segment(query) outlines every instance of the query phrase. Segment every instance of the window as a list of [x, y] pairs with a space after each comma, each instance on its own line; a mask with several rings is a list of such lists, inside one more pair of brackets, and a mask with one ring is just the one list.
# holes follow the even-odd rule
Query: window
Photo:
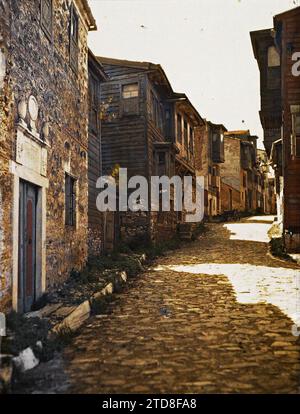
[[186, 121], [184, 121], [184, 145], [187, 150], [188, 148], [188, 125]]
[[292, 119], [292, 125], [291, 146], [291, 152], [293, 156], [300, 157], [300, 106], [296, 105], [291, 107]]
[[52, 38], [53, 18], [53, 9], [52, 0], [41, 0], [41, 26], [44, 32], [50, 41]]
[[76, 226], [76, 180], [72, 177], [66, 173], [65, 178], [65, 224], [68, 226]]
[[268, 67], [276, 67], [280, 66], [280, 56], [275, 46], [272, 46], [268, 48]]
[[135, 98], [139, 96], [139, 92], [138, 83], [134, 83], [132, 84], [124, 85], [122, 91], [122, 95], [123, 99], [126, 99]]
[[272, 46], [268, 48], [268, 60], [267, 81], [267, 85], [268, 89], [272, 90], [275, 89], [279, 89], [280, 87], [281, 79], [280, 81], [281, 74], [280, 61], [280, 57], [278, 52], [274, 46]]
[[189, 143], [190, 147], [190, 151], [192, 155], [194, 152], [194, 131], [193, 127], [190, 127], [190, 141]]
[[156, 97], [152, 91], [151, 92], [151, 103], [150, 101], [151, 109], [151, 119], [153, 122], [156, 128], [160, 130], [162, 133], [163, 129], [163, 106], [161, 105]]
[[177, 138], [178, 142], [182, 143], [182, 118], [180, 114], [177, 114]]
[[69, 38], [70, 46], [70, 63], [71, 67], [76, 74], [78, 71], [78, 51], [79, 29], [79, 19], [77, 13], [73, 4], [72, 3], [70, 14], [70, 31], [69, 35], [70, 39]]
[[132, 115], [137, 115], [139, 112], [139, 85], [137, 81], [136, 83], [126, 84], [122, 85], [122, 89], [121, 94], [122, 98], [121, 103], [121, 116]]

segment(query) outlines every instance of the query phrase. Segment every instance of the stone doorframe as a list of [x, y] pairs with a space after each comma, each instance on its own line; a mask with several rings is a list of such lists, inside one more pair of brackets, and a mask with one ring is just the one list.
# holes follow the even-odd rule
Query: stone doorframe
[[20, 180], [25, 180], [38, 188], [37, 195], [36, 228], [36, 297], [39, 298], [46, 289], [46, 203], [47, 189], [49, 186], [49, 181], [46, 177], [47, 173], [47, 144], [39, 139], [39, 135], [33, 132], [22, 122], [17, 125], [16, 150], [16, 161], [10, 161], [10, 171], [13, 176], [13, 200], [12, 223], [13, 230], [12, 239], [12, 295], [13, 309], [18, 311], [19, 307], [18, 298], [19, 268], [19, 202]]
[[17, 164], [15, 162], [11, 162], [11, 172], [13, 175], [13, 236], [12, 240], [13, 244], [12, 258], [13, 262], [12, 295], [13, 309], [17, 312], [19, 307], [18, 301], [19, 266], [19, 195], [20, 179], [24, 180], [38, 187], [37, 201], [36, 224], [36, 280], [37, 284], [36, 289], [36, 294], [38, 298], [46, 289], [46, 214], [46, 191], [49, 184], [47, 179], [29, 170], [25, 167]]

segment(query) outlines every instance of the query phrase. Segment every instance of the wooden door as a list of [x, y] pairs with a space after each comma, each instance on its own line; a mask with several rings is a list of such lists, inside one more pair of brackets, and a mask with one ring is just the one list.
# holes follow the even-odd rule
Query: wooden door
[[18, 291], [19, 307], [19, 312], [29, 312], [36, 298], [36, 215], [37, 193], [37, 188], [34, 186], [24, 181], [20, 181], [19, 222], [19, 287]]

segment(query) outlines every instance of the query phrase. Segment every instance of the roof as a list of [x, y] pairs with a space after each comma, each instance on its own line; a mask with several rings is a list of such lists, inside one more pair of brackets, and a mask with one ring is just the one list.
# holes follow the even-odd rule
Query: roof
[[274, 21], [278, 20], [282, 20], [286, 18], [288, 18], [296, 14], [300, 13], [300, 6], [297, 7], [292, 9], [291, 9], [281, 13], [274, 16]]
[[222, 124], [217, 124], [210, 121], [205, 120], [206, 123], [211, 126], [216, 128], [220, 128], [223, 129], [223, 130], [226, 134], [227, 130], [227, 128]]
[[77, 4], [83, 13], [85, 18], [86, 18], [86, 23], [88, 27], [89, 31], [96, 31], [97, 29], [97, 25], [88, 2], [88, 0], [77, 0]]
[[248, 130], [236, 130], [234, 131], [229, 131], [225, 132], [225, 135], [232, 135], [230, 136], [237, 135], [246, 135], [250, 136], [250, 131]]
[[129, 60], [112, 58], [108, 57], [98, 56], [97, 58], [100, 63], [104, 65], [121, 66], [129, 67], [139, 69], [143, 71], [149, 71], [147, 72], [155, 71], [159, 72], [163, 80], [169, 91], [170, 95], [169, 99], [178, 102], [184, 102], [189, 105], [189, 106], [196, 117], [201, 120], [204, 125], [204, 120], [189, 99], [186, 94], [174, 92], [174, 91], [164, 70], [160, 64], [144, 61], [131, 61]]
[[193, 113], [194, 113], [195, 117], [199, 119], [203, 124], [204, 126], [205, 122], [204, 120], [201, 116], [198, 111], [194, 106], [189, 99], [186, 94], [173, 92], [175, 99], [175, 101], [180, 102], [184, 102], [191, 108]]
[[169, 89], [169, 90], [173, 91], [172, 87], [163, 69], [160, 64], [157, 64], [150, 62], [131, 61], [122, 59], [111, 58], [109, 57], [97, 56], [97, 58], [100, 62], [100, 63], [104, 65], [121, 66], [131, 67], [134, 68], [149, 71], [156, 71], [160, 72], [161, 75], [164, 80], [166, 85]]
[[104, 81], [109, 79], [108, 75], [106, 74], [104, 69], [102, 65], [90, 49], [88, 49], [88, 59], [90, 67], [92, 67], [95, 72], [96, 70], [97, 75], [101, 78], [100, 79]]
[[142, 61], [135, 61], [123, 59], [112, 58], [110, 57], [99, 56], [97, 57], [101, 62], [102, 64], [106, 64], [120, 66], [125, 66], [138, 68], [148, 70], [159, 65], [150, 62]]

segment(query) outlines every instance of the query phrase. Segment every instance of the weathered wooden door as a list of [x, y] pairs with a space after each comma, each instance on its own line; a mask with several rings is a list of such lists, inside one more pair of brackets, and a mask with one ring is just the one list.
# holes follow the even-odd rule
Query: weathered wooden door
[[37, 194], [37, 188], [34, 186], [24, 181], [20, 181], [19, 216], [19, 271], [18, 292], [19, 312], [29, 312], [36, 298], [36, 216]]

